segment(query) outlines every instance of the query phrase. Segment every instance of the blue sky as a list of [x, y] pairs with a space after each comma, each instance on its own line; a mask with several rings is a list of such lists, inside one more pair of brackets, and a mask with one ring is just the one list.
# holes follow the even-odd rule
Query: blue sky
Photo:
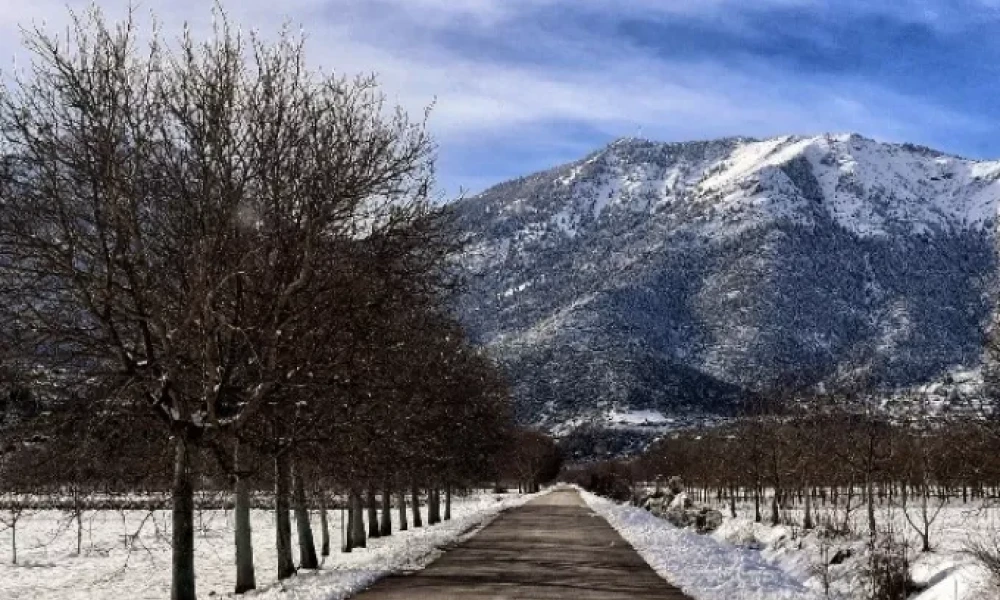
[[[225, 3], [236, 22], [268, 33], [287, 20], [306, 31], [311, 64], [344, 73], [377, 72], [390, 99], [415, 113], [434, 102], [429, 124], [440, 146], [439, 177], [443, 192], [450, 196], [581, 157], [617, 137], [635, 135], [669, 141], [736, 135], [765, 136], [789, 133], [858, 132], [878, 139], [913, 142], [972, 157], [1000, 157], [1000, 0], [631, 0], [247, 0]], [[45, 21], [49, 28], [64, 25], [66, 6], [83, 7], [81, 0], [4, 0], [0, 18], [0, 58], [17, 56], [17, 24]], [[201, 28], [210, 22], [211, 0], [143, 0], [140, 8], [155, 12], [169, 32], [186, 20]], [[110, 14], [120, 14], [125, 3], [99, 2]]]

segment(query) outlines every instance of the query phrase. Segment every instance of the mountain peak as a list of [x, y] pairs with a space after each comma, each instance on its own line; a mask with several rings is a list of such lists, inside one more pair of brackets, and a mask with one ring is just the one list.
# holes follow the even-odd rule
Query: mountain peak
[[[517, 210], [529, 210], [546, 219], [554, 219], [558, 227], [570, 235], [602, 218], [614, 218], [616, 213], [653, 215], [669, 206], [685, 206], [684, 217], [695, 218], [723, 211], [727, 216], [715, 233], [738, 232], [759, 222], [791, 217], [806, 222], [829, 217], [862, 235], [884, 235], [888, 228], [908, 228], [918, 231], [954, 227], [985, 227], [994, 221], [1000, 163], [966, 160], [916, 145], [883, 143], [854, 133], [808, 136], [780, 136], [764, 139], [737, 137], [700, 141], [664, 143], [637, 138], [621, 138], [583, 159], [538, 176], [539, 183], [565, 189], [561, 194], [535, 196], [543, 201], [522, 203]], [[562, 198], [554, 204], [545, 198]]]
[[897, 148], [907, 151], [925, 155], [956, 158], [964, 160], [970, 160], [956, 154], [944, 152], [920, 144], [886, 142], [855, 132], [828, 132], [826, 133], [806, 135], [800, 134], [791, 134], [777, 135], [761, 138], [746, 136], [733, 136], [717, 138], [675, 141], [663, 141], [643, 137], [627, 136], [617, 138], [590, 155], [621, 149], [657, 147], [675, 147], [717, 145], [729, 146], [734, 145], [796, 143], [816, 143], [830, 146], [854, 143], [890, 148]]

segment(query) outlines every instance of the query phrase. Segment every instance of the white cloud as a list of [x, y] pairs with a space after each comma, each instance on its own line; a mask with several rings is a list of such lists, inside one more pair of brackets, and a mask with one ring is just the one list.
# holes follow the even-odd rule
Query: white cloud
[[[878, 137], [928, 142], [934, 131], [977, 131], [983, 126], [973, 118], [848, 77], [822, 78], [790, 74], [761, 63], [726, 64], [664, 59], [615, 39], [582, 37], [572, 32], [540, 31], [526, 16], [534, 9], [556, 5], [584, 7], [594, 11], [626, 10], [632, 15], [736, 10], [736, 0], [636, 0], [628, 3], [600, 0], [584, 3], [565, 0], [308, 0], [251, 0], [226, 7], [235, 22], [264, 32], [273, 31], [285, 20], [302, 25], [309, 38], [310, 63], [343, 73], [378, 72], [389, 97], [414, 112], [438, 99], [430, 124], [453, 171], [444, 174], [447, 183], [482, 182], [483, 173], [461, 172], [460, 148], [475, 144], [535, 144], [528, 136], [558, 135], [557, 124], [574, 123], [608, 137], [633, 133], [641, 126], [646, 136], [673, 139], [827, 131], [857, 131]], [[50, 27], [61, 28], [67, 23], [65, 0], [6, 0], [0, 15], [0, 59], [16, 54], [17, 24], [46, 19]], [[168, 33], [176, 31], [184, 18], [203, 28], [210, 22], [211, 0], [144, 0], [140, 10], [156, 12]], [[536, 51], [537, 60], [508, 58], [476, 59], [444, 41], [458, 31], [485, 39], [508, 40]], [[819, 0], [762, 0], [771, 6], [814, 5]], [[121, 15], [125, 4], [105, 3], [110, 15]], [[69, 5], [81, 10], [87, 3], [76, 0]]]

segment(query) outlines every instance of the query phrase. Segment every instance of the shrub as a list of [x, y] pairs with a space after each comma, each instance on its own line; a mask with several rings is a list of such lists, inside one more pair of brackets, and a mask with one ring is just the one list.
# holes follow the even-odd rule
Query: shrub
[[992, 591], [1000, 595], [1000, 533], [995, 532], [987, 538], [970, 542], [963, 551], [972, 557], [988, 575], [988, 582]]
[[870, 553], [867, 574], [869, 580], [871, 600], [906, 600], [911, 592], [916, 588], [910, 577], [909, 549], [906, 543], [897, 541], [891, 529], [878, 536], [872, 538], [869, 544]]

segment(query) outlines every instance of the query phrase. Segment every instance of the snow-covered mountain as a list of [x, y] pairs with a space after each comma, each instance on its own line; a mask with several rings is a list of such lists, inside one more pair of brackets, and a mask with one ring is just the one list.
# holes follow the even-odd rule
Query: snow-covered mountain
[[459, 310], [477, 338], [497, 351], [511, 370], [521, 419], [552, 426], [610, 415], [661, 415], [663, 419], [732, 408], [747, 389], [759, 389], [782, 380], [823, 381], [862, 364], [870, 365], [879, 383], [903, 387], [929, 382], [952, 370], [978, 363], [994, 270], [993, 229], [1000, 199], [1000, 163], [968, 160], [912, 145], [885, 144], [853, 134], [759, 140], [736, 138], [690, 143], [661, 143], [624, 138], [579, 161], [497, 186], [456, 206], [461, 226], [473, 239], [464, 261], [474, 274]]

